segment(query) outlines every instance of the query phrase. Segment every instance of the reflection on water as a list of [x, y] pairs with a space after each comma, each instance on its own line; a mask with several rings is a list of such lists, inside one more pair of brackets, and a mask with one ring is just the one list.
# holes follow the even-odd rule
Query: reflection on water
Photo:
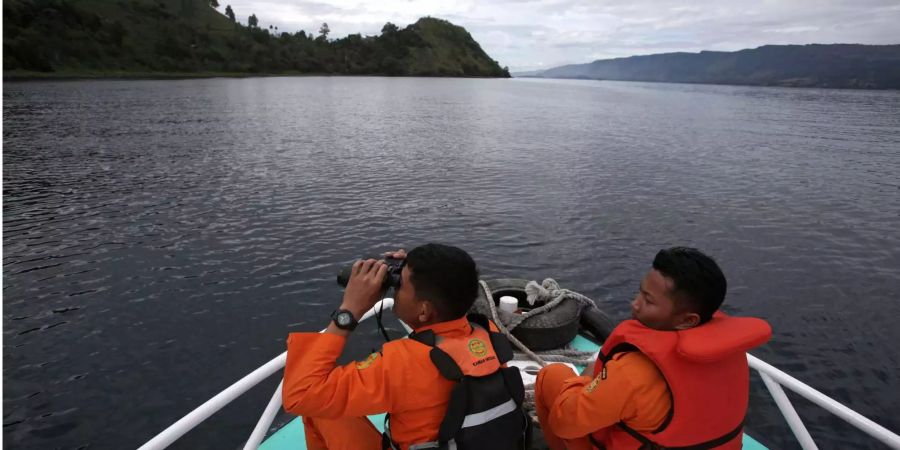
[[[564, 286], [584, 293], [621, 319], [638, 282], [659, 247], [696, 245], [718, 258], [729, 278], [728, 310], [768, 318], [776, 332], [773, 342], [756, 354], [894, 430], [899, 429], [900, 333], [893, 323], [900, 312], [900, 97], [899, 93], [576, 81], [349, 78], [293, 78], [17, 83], [4, 84], [3, 164], [4, 440], [17, 448], [134, 448], [217, 392], [282, 351], [287, 332], [320, 329], [341, 294], [333, 279], [337, 267], [360, 255], [436, 240], [470, 249], [485, 276], [554, 277]], [[179, 442], [178, 448], [233, 447], [247, 437], [277, 383], [273, 379]], [[791, 436], [770, 399], [757, 388], [747, 423], [765, 441], [790, 448]], [[799, 408], [814, 436], [834, 447], [867, 447], [862, 435], [800, 401]], [[381, 342], [373, 325], [356, 333], [350, 353], [363, 354]]]

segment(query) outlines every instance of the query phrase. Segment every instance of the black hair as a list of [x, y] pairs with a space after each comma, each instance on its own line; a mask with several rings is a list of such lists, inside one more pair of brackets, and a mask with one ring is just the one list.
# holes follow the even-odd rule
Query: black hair
[[701, 324], [710, 320], [714, 312], [718, 310], [724, 300], [727, 289], [727, 282], [722, 271], [713, 259], [694, 248], [684, 247], [673, 247], [668, 249], [660, 250], [655, 257], [651, 267], [674, 281], [673, 293], [677, 300], [684, 303], [678, 305], [697, 313], [700, 317]]
[[434, 243], [430, 243], [412, 249], [407, 255], [405, 260], [411, 271], [410, 276], [417, 297], [428, 299], [433, 303], [440, 321], [454, 320], [465, 316], [477, 297], [479, 285], [476, 264], [469, 254], [457, 247]]

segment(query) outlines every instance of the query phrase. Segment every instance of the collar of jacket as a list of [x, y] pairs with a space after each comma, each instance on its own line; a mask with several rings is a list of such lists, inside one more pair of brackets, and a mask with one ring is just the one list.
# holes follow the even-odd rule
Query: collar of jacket
[[421, 327], [414, 330], [415, 333], [420, 333], [431, 329], [436, 335], [457, 334], [455, 333], [466, 334], [471, 333], [471, 326], [466, 316], [457, 319], [441, 322]]

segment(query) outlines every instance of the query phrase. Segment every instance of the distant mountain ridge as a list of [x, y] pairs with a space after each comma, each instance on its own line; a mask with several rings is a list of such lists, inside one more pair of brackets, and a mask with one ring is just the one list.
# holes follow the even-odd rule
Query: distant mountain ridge
[[[387, 22], [378, 36], [351, 35], [338, 39], [328, 38], [328, 26], [324, 23], [316, 35], [306, 31], [284, 32], [272, 26], [261, 26], [257, 14], [264, 20], [264, 11], [233, 11], [229, 5], [225, 15], [209, 5], [216, 0], [3, 0], [3, 76], [118, 76], [167, 75], [316, 74], [509, 77], [509, 71], [490, 58], [466, 30], [445, 20], [426, 17], [403, 28]], [[245, 26], [235, 19], [237, 15], [248, 18]]]
[[804, 45], [771, 45], [733, 52], [703, 51], [699, 53], [670, 53], [601, 60], [586, 64], [566, 65], [541, 71], [526, 76], [546, 78], [565, 78], [636, 81], [750, 85], [806, 87], [885, 89], [900, 89], [900, 45], [818, 44]]

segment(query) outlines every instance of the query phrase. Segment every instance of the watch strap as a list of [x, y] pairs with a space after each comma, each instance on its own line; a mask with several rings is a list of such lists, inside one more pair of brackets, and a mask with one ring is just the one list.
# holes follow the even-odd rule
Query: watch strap
[[[352, 331], [358, 326], [358, 322], [354, 316], [349, 310], [343, 309], [337, 309], [332, 312], [331, 316], [332, 320], [338, 328], [343, 330]], [[345, 316], [349, 318], [349, 322], [343, 325], [339, 319], [339, 316]]]

